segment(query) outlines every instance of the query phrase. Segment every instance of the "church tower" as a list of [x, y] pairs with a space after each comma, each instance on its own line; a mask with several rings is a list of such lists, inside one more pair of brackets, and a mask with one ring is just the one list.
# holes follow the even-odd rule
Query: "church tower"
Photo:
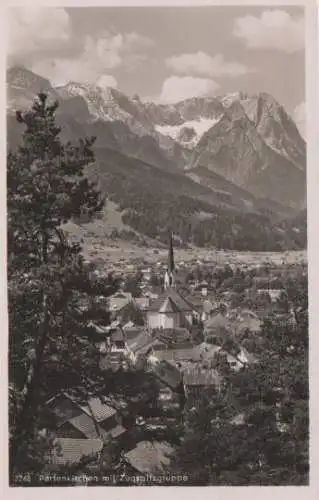
[[169, 238], [168, 259], [168, 265], [164, 278], [164, 288], [167, 289], [175, 286], [175, 270], [174, 257], [173, 244], [172, 233], [170, 232]]

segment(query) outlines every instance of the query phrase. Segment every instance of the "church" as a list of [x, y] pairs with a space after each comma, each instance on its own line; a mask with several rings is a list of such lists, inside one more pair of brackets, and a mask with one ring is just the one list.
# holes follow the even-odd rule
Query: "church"
[[172, 234], [171, 233], [169, 238], [168, 263], [164, 278], [164, 289], [160, 296], [151, 303], [147, 311], [147, 322], [149, 330], [161, 329], [190, 328], [193, 324], [195, 312], [193, 306], [186, 301], [178, 292], [176, 288], [176, 275], [174, 259], [174, 255]]

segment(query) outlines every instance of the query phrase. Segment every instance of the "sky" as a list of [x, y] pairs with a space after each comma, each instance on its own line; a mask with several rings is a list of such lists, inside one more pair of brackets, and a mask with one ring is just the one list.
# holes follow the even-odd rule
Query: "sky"
[[130, 7], [44, 8], [11, 8], [9, 14], [8, 66], [21, 65], [50, 80], [53, 85], [61, 85], [71, 81], [116, 87], [130, 96], [138, 94], [140, 98], [165, 103], [175, 102], [192, 96], [219, 95], [230, 92], [242, 91], [250, 93], [267, 92], [277, 99], [301, 125], [304, 119], [305, 83], [305, 50], [304, 13], [302, 7], [257, 7], [211, 6], [207, 7]]

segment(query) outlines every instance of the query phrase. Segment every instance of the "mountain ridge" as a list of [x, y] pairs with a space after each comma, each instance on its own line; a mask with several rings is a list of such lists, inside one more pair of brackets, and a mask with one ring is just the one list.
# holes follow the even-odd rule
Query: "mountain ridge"
[[[242, 92], [205, 98], [195, 97], [170, 105], [144, 102], [137, 96], [130, 98], [117, 89], [74, 82], [54, 88], [48, 80], [22, 68], [10, 68], [7, 73], [8, 117], [8, 133], [18, 138], [13, 118], [15, 108], [29, 108], [35, 96], [41, 90], [47, 91], [50, 98], [59, 100], [58, 122], [69, 140], [85, 135], [96, 135], [98, 147], [110, 147], [122, 153], [168, 171], [183, 171], [186, 178], [191, 171], [200, 184], [212, 171], [257, 197], [270, 200], [297, 209], [305, 206], [305, 180], [306, 146], [293, 121], [275, 99], [264, 93], [250, 95]], [[198, 178], [199, 170], [203, 178]]]

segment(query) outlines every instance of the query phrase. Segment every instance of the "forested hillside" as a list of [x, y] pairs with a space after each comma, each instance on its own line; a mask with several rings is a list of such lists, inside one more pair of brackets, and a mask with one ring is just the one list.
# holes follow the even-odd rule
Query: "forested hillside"
[[164, 242], [169, 228], [179, 237], [182, 244], [191, 243], [201, 247], [208, 246], [233, 250], [275, 251], [304, 248], [306, 244], [306, 212], [301, 213], [297, 216], [279, 215], [268, 208], [259, 207], [256, 200], [254, 209], [246, 206], [244, 210], [240, 196], [230, 196], [225, 190], [212, 192], [206, 187], [195, 183], [190, 179], [181, 181], [180, 175], [161, 171], [138, 160], [126, 157], [116, 152], [106, 149], [97, 151], [97, 159], [93, 176], [110, 199], [119, 205], [124, 223], [143, 235], [158, 239]]

